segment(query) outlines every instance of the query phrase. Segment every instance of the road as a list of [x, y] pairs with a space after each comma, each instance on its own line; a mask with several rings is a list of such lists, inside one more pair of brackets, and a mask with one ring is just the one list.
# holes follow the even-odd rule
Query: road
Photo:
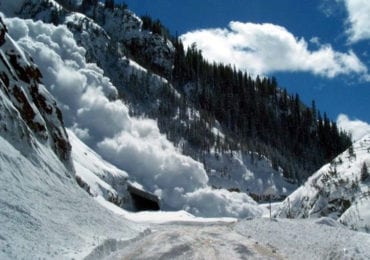
[[122, 248], [110, 255], [107, 259], [200, 259], [284, 259], [272, 246], [264, 246], [255, 241], [250, 237], [246, 237], [241, 235], [234, 230], [234, 223], [230, 224], [196, 224], [170, 224], [153, 226], [151, 232], [147, 235], [128, 243]]

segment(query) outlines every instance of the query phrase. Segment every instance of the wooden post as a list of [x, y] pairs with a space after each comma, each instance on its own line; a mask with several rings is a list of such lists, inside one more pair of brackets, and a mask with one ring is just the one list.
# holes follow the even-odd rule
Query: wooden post
[[269, 201], [270, 215], [270, 220], [272, 220], [272, 216], [271, 211], [272, 213], [271, 200], [271, 193], [269, 196]]

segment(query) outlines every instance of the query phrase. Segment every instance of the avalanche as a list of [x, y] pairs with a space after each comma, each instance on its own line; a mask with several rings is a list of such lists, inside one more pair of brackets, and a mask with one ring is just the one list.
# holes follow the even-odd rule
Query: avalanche
[[[156, 121], [130, 116], [126, 105], [118, 99], [118, 89], [97, 65], [86, 60], [94, 54], [76, 43], [84, 40], [84, 31], [78, 40], [65, 24], [59, 26], [16, 18], [7, 18], [8, 34], [4, 24], [0, 25], [0, 259], [44, 258], [49, 259], [109, 259], [134, 257], [183, 259], [187, 258], [276, 259], [370, 258], [368, 247], [370, 240], [369, 234], [352, 231], [346, 227], [364, 231], [370, 227], [369, 179], [361, 180], [361, 166], [370, 163], [370, 134], [354, 144], [353, 151], [347, 151], [314, 174], [305, 184], [280, 204], [274, 204], [275, 217], [295, 217], [299, 219], [275, 219], [259, 218], [265, 210], [244, 193], [230, 192], [224, 189], [212, 189], [211, 185], [232, 188], [251, 185], [249, 191], [259, 193], [269, 186], [283, 196], [295, 188], [279, 178], [279, 172], [271, 174], [269, 162], [265, 157], [253, 166], [246, 155], [236, 153], [225, 155], [218, 161], [207, 157], [211, 166], [218, 170], [227, 165], [235, 178], [208, 176], [202, 164], [184, 155], [160, 133]], [[123, 209], [133, 209], [128, 192], [128, 184], [149, 191], [161, 198], [161, 209], [173, 211], [131, 213]], [[0, 1], [1, 10], [12, 16], [24, 1]], [[65, 18], [67, 23], [89, 19], [82, 14], [73, 13]], [[102, 38], [97, 37], [93, 48], [108, 48]], [[132, 61], [128, 61], [132, 70], [146, 71]], [[109, 20], [105, 25], [106, 29], [115, 28]], [[103, 31], [97, 24], [92, 30]], [[49, 3], [61, 8], [55, 1]], [[35, 0], [29, 0], [33, 3], [42, 3]], [[47, 12], [37, 15], [51, 15]], [[257, 177], [254, 171], [261, 171]]]
[[[130, 117], [127, 106], [115, 98], [117, 91], [108, 78], [104, 77], [103, 71], [94, 64], [87, 63], [84, 56], [86, 51], [77, 45], [71, 32], [64, 26], [59, 26], [15, 18], [10, 18], [5, 20], [9, 28], [9, 33], [19, 45], [27, 51], [33, 57], [43, 76], [43, 82], [59, 103], [65, 119], [65, 124], [81, 139], [104, 158], [128, 173], [133, 180], [143, 184], [144, 188], [154, 193], [162, 199], [162, 208], [175, 210], [184, 209], [201, 216], [227, 216], [234, 217], [257, 216], [262, 214], [255, 202], [243, 193], [229, 192], [225, 190], [213, 190], [207, 187], [208, 177], [202, 165], [189, 157], [184, 156], [160, 133], [155, 121]], [[212, 210], [203, 210], [208, 204], [207, 199], [212, 198], [213, 204], [218, 207], [207, 207]]]
[[4, 26], [0, 22], [0, 109], [0, 224], [0, 259], [53, 258], [81, 258], [87, 255], [99, 242], [103, 242], [107, 238], [117, 241], [126, 240], [135, 237], [144, 231], [145, 227], [137, 225], [112, 214], [108, 210], [94, 202], [76, 183], [74, 179], [74, 168], [70, 155], [70, 145], [63, 124], [63, 119], [54, 99], [39, 81], [40, 74], [26, 53], [21, 50], [7, 34]]

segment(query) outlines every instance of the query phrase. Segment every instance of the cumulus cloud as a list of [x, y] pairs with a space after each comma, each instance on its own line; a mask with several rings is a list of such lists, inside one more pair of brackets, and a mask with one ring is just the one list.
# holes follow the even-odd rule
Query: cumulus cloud
[[[267, 74], [273, 72], [282, 72], [287, 71], [291, 72], [300, 71], [308, 72], [318, 75], [330, 78], [340, 75], [345, 75], [354, 73], [363, 74], [367, 74], [367, 69], [357, 56], [353, 51], [343, 52], [337, 52], [333, 50], [332, 46], [320, 44], [315, 51], [309, 50], [308, 45], [305, 39], [296, 37], [285, 28], [277, 25], [267, 23], [262, 24], [234, 22], [229, 23], [229, 28], [219, 29], [206, 29], [189, 32], [181, 36], [185, 46], [189, 46], [194, 43], [202, 52], [205, 58], [211, 61], [221, 62], [227, 64], [234, 64], [239, 68], [244, 69], [253, 74]], [[316, 40], [316, 44], [320, 43]]]
[[129, 173], [131, 177], [162, 198], [164, 208], [172, 209], [187, 209], [204, 216], [210, 215], [205, 211], [199, 209], [209, 202], [206, 198], [210, 197], [217, 207], [212, 211], [212, 215], [237, 216], [243, 217], [254, 214], [259, 214], [258, 210], [247, 211], [249, 206], [256, 207], [250, 197], [226, 191], [212, 191], [208, 186], [208, 177], [202, 164], [189, 157], [183, 155], [160, 133], [156, 121], [131, 117], [127, 107], [122, 101], [115, 99], [117, 91], [108, 78], [103, 76], [103, 71], [93, 64], [88, 64], [84, 58], [85, 50], [77, 45], [71, 32], [64, 26], [55, 26], [29, 20], [23, 20], [15, 18], [5, 20], [9, 29], [9, 33], [21, 47], [31, 54], [43, 75], [43, 83], [58, 101], [62, 110], [66, 125], [80, 138], [103, 157]]
[[337, 119], [337, 123], [338, 127], [346, 131], [347, 132], [352, 134], [352, 141], [356, 141], [368, 134], [370, 134], [370, 124], [367, 123], [363, 121], [357, 119], [351, 120], [347, 115], [341, 114], [340, 114]]
[[370, 39], [370, 1], [366, 0], [337, 0], [338, 2], [342, 2], [344, 3], [348, 13], [348, 18], [347, 22], [349, 27], [347, 31], [349, 36], [349, 40], [352, 44], [361, 40]]

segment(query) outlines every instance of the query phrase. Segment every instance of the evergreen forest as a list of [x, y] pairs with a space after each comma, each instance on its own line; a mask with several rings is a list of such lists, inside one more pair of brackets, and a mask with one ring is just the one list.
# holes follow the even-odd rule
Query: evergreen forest
[[[336, 123], [329, 119], [326, 113], [322, 113], [317, 109], [314, 100], [309, 106], [301, 102], [299, 95], [287, 93], [285, 89], [280, 88], [275, 77], [258, 77], [253, 78], [246, 72], [241, 71], [230, 65], [211, 63], [204, 59], [201, 52], [194, 44], [185, 50], [180, 38], [171, 36], [168, 31], [159, 20], [153, 21], [150, 16], [142, 16], [144, 30], [149, 30], [154, 34], [159, 34], [171, 41], [175, 48], [174, 67], [169, 79], [173, 87], [182, 95], [179, 99], [168, 85], [164, 85], [159, 95], [160, 104], [156, 112], [152, 116], [158, 118], [160, 128], [175, 144], [179, 145], [183, 136], [187, 141], [187, 145], [183, 146], [184, 152], [192, 155], [197, 154], [198, 159], [202, 159], [202, 153], [208, 153], [213, 149], [217, 152], [229, 152], [234, 150], [251, 151], [257, 156], [265, 156], [271, 160], [274, 168], [281, 167], [284, 171], [284, 176], [291, 181], [300, 183], [321, 166], [328, 162], [351, 145], [351, 136], [337, 128]], [[227, 140], [220, 140], [221, 138], [210, 131], [210, 126], [214, 126], [216, 121], [220, 124], [222, 131], [226, 133]], [[189, 106], [197, 110], [199, 114], [199, 119], [187, 115]], [[142, 65], [160, 74], [162, 73], [144, 62]], [[182, 127], [173, 120], [182, 122], [187, 127]], [[161, 75], [167, 78], [169, 75]]]

